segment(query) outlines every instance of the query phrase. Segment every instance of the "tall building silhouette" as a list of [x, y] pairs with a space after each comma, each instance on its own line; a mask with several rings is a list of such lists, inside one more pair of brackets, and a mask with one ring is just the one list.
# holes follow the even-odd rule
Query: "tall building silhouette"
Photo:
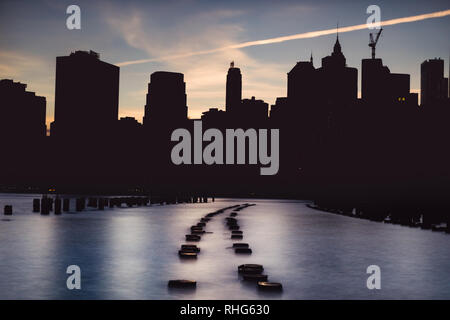
[[339, 36], [337, 35], [333, 50], [330, 56], [327, 56], [322, 59], [322, 66], [318, 70], [320, 82], [320, 97], [316, 97], [325, 100], [322, 102], [328, 105], [334, 104], [341, 107], [355, 102], [357, 98], [357, 68], [346, 67], [346, 59], [342, 51], [341, 45], [339, 41]]
[[[371, 59], [362, 59], [362, 74], [361, 81], [362, 101], [367, 105], [376, 106], [378, 110], [380, 108], [384, 108], [389, 111], [392, 104], [401, 104], [404, 106], [417, 106], [418, 95], [415, 93], [410, 93], [410, 74], [405, 74], [391, 73], [389, 68], [383, 65], [382, 59], [378, 58], [375, 58], [375, 49], [383, 28], [380, 28], [374, 40], [373, 34], [370, 34]], [[400, 110], [399, 107], [393, 110]]]
[[287, 73], [287, 96], [290, 106], [295, 110], [301, 109], [310, 104], [317, 102], [318, 96], [318, 79], [315, 67], [314, 68], [312, 57], [311, 57], [310, 61], [303, 61], [297, 62], [295, 66]]
[[336, 36], [336, 41], [334, 45], [332, 54], [323, 58], [322, 59], [322, 67], [329, 68], [334, 68], [345, 67], [346, 65], [346, 59], [342, 52], [342, 49], [339, 40], [339, 35]]
[[34, 92], [25, 91], [28, 85], [8, 79], [4, 79], [0, 81], [0, 130], [2, 139], [8, 137], [8, 141], [14, 141], [35, 140], [44, 138], [46, 135], [46, 97], [36, 96]]
[[385, 93], [389, 86], [387, 85], [390, 72], [389, 67], [383, 66], [382, 59], [377, 58], [375, 59], [362, 59], [362, 83], [361, 88], [362, 92], [362, 96], [361, 96], [364, 101], [373, 102], [381, 99]]
[[145, 113], [143, 119], [145, 139], [145, 143], [151, 146], [151, 150], [145, 150], [143, 154], [145, 165], [147, 178], [151, 183], [152, 188], [157, 188], [159, 192], [163, 193], [170, 189], [173, 185], [180, 185], [183, 180], [183, 172], [189, 169], [183, 166], [175, 166], [171, 160], [171, 150], [175, 142], [171, 142], [171, 135], [174, 129], [179, 128], [186, 128], [189, 123], [187, 116], [187, 104], [186, 85], [184, 81], [184, 75], [181, 73], [158, 71], [151, 74], [146, 97]]
[[410, 74], [405, 74], [391, 73], [389, 68], [382, 63], [382, 59], [378, 58], [374, 59], [362, 59], [362, 98], [365, 102], [373, 104], [378, 103], [382, 105], [393, 102], [413, 102], [417, 100], [417, 96], [410, 93]]
[[77, 138], [81, 136], [92, 138], [96, 136], [108, 136], [113, 129], [118, 119], [119, 79], [119, 67], [105, 62], [101, 61], [98, 53], [91, 51], [75, 51], [68, 56], [56, 57], [55, 113], [55, 119], [51, 129], [51, 135], [60, 138]]
[[[309, 61], [299, 61], [288, 74], [288, 84], [287, 97], [290, 105], [296, 112], [305, 113], [308, 106], [319, 105], [323, 107], [326, 105], [337, 104], [341, 105], [355, 102], [357, 98], [357, 68], [346, 67], [346, 59], [342, 51], [338, 35], [331, 54], [322, 59], [322, 66], [316, 69], [313, 64], [313, 59], [312, 54]], [[314, 112], [317, 110], [310, 110]]]
[[242, 77], [241, 72], [239, 68], [234, 67], [234, 62], [231, 62], [228, 71], [226, 85], [226, 111], [229, 113], [233, 113], [240, 106], [242, 98]]
[[421, 105], [425, 105], [425, 106], [443, 102], [448, 96], [448, 78], [444, 78], [444, 60], [437, 58], [424, 61], [421, 65]]
[[184, 75], [180, 73], [158, 71], [151, 74], [146, 97], [145, 113], [143, 121], [145, 126], [149, 126], [151, 123], [158, 124], [178, 122], [186, 120], [188, 107], [187, 106], [186, 85], [184, 81]]
[[48, 140], [46, 137], [46, 126], [45, 122], [46, 114], [46, 101], [45, 97], [36, 96], [34, 92], [25, 91], [28, 85], [8, 79], [4, 79], [0, 81], [0, 138], [1, 144], [0, 171], [0, 187], [5, 186], [28, 186], [34, 183], [41, 183], [45, 181], [45, 176], [42, 169], [47, 162], [48, 151], [46, 147]]

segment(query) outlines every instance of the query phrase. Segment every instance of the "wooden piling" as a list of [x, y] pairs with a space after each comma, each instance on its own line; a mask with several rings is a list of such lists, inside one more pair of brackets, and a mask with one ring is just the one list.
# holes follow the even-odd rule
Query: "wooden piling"
[[50, 204], [49, 200], [50, 199], [45, 196], [41, 199], [41, 214], [43, 215], [47, 215], [49, 214], [50, 208], [49, 204]]
[[64, 199], [63, 200], [63, 210], [64, 212], [68, 212], [70, 209], [70, 199], [66, 198]]
[[76, 210], [77, 212], [81, 212], [83, 209], [83, 203], [82, 205], [83, 199], [79, 198], [77, 198], [76, 201]]
[[40, 212], [40, 199], [33, 199], [33, 212], [37, 213]]
[[55, 201], [55, 212], [54, 210], [55, 215], [60, 215], [61, 213], [61, 200], [60, 198], [56, 198]]
[[12, 215], [13, 213], [13, 209], [12, 205], [5, 205], [4, 208], [4, 215]]
[[105, 202], [103, 198], [99, 198], [98, 201], [98, 209], [100, 210], [104, 210]]

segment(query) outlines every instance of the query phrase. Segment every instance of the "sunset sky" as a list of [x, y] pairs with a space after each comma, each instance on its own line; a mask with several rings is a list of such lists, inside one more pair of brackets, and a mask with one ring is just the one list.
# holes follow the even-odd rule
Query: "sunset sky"
[[[101, 60], [120, 65], [120, 116], [132, 116], [142, 121], [148, 82], [151, 73], [162, 70], [184, 73], [188, 97], [189, 117], [196, 118], [210, 107], [224, 108], [226, 72], [232, 59], [243, 73], [243, 98], [254, 96], [273, 105], [277, 97], [286, 95], [286, 74], [299, 60], [308, 60], [312, 51], [315, 66], [319, 68], [321, 59], [330, 53], [336, 38], [335, 34], [263, 45], [224, 49], [204, 54], [188, 54], [221, 48], [240, 43], [335, 28], [337, 22], [342, 27], [364, 24], [368, 16], [365, 9], [373, 3], [381, 7], [381, 20], [407, 17], [450, 9], [449, 0], [409, 1], [276, 1], [269, 0], [249, 1], [227, 1], [195, 0], [173, 1], [0, 1], [0, 78], [9, 78], [28, 84], [28, 89], [46, 97], [48, 122], [53, 121], [55, 70], [55, 57], [66, 55], [75, 50], [93, 50], [100, 53]], [[443, 17], [389, 26], [385, 26], [376, 53], [393, 72], [411, 74], [411, 87], [414, 92], [420, 90], [420, 63], [429, 58], [442, 57], [445, 61], [445, 73], [448, 77], [448, 61], [450, 53], [450, 15]], [[360, 77], [361, 59], [370, 57], [369, 29], [341, 33], [340, 41], [349, 66], [358, 68]], [[72, 3], [81, 7], [81, 30], [67, 30], [66, 25], [66, 9]], [[151, 59], [145, 63], [127, 64], [129, 61]]]

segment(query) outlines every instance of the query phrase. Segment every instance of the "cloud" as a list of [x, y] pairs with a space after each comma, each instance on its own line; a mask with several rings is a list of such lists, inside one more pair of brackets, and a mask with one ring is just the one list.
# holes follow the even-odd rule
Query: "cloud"
[[[243, 74], [243, 98], [254, 96], [271, 104], [279, 96], [285, 96], [286, 92], [285, 84], [286, 74], [289, 66], [273, 63], [268, 63], [255, 58], [242, 49], [255, 46], [280, 43], [293, 40], [312, 38], [333, 34], [337, 32], [335, 28], [254, 41], [243, 41], [246, 31], [237, 18], [244, 12], [231, 10], [215, 10], [193, 14], [189, 13], [165, 24], [166, 15], [153, 8], [152, 12], [133, 10], [126, 12], [115, 10], [108, 12], [107, 21], [112, 29], [116, 31], [130, 47], [141, 51], [149, 57], [148, 59], [122, 61], [116, 64], [123, 67], [148, 63], [149, 74], [155, 71], [155, 67], [184, 73], [185, 77], [190, 117], [199, 117], [203, 111], [211, 107], [223, 108], [225, 100], [225, 82], [227, 69], [230, 61], [235, 61]], [[381, 26], [387, 26], [442, 17], [450, 15], [450, 9], [431, 13], [382, 21]], [[367, 24], [339, 27], [340, 33], [366, 29]], [[142, 111], [145, 103], [145, 94], [133, 100]], [[126, 67], [122, 72], [126, 75]], [[133, 104], [127, 100], [127, 105]]]
[[[183, 55], [184, 59], [167, 60], [161, 61], [156, 65], [170, 71], [182, 72], [185, 76], [186, 88], [188, 98], [189, 116], [196, 118], [200, 117], [202, 112], [211, 107], [224, 108], [226, 76], [230, 61], [235, 61], [237, 67], [241, 67], [243, 75], [243, 98], [254, 96], [260, 99], [268, 100], [285, 94], [285, 87], [286, 67], [280, 64], [264, 62], [252, 57], [239, 48], [232, 48], [215, 52], [207, 56], [191, 55], [186, 55], [182, 52], [193, 52], [205, 47], [218, 47], [229, 46], [237, 41], [243, 36], [245, 29], [231, 18], [238, 16], [243, 12], [230, 10], [216, 10], [191, 15], [184, 20], [178, 21], [168, 28], [152, 27], [157, 19], [146, 12], [145, 16], [139, 11], [132, 10], [126, 13], [109, 13], [106, 20], [114, 31], [132, 48], [144, 51], [148, 56], [176, 56]], [[145, 93], [142, 97], [134, 100], [136, 104], [142, 106], [142, 114], [138, 114], [138, 119], [142, 117], [145, 100]], [[122, 81], [132, 81], [133, 73], [122, 72]], [[127, 105], [131, 108], [133, 96], [127, 95]], [[148, 67], [149, 73], [156, 72], [154, 63]]]
[[2, 77], [9, 78], [17, 78], [23, 76], [27, 72], [34, 69], [38, 69], [42, 65], [42, 61], [38, 58], [33, 56], [23, 54], [23, 53], [12, 51], [0, 51], [0, 73]]
[[[260, 40], [232, 44], [205, 50], [195, 51], [188, 51], [176, 54], [159, 56], [154, 58], [126, 61], [118, 63], [119, 66], [126, 66], [134, 64], [148, 63], [148, 62], [172, 60], [199, 55], [203, 55], [215, 53], [232, 49], [237, 49], [256, 46], [279, 43], [287, 41], [319, 37], [335, 33], [336, 28], [303, 33]], [[386, 26], [412, 22], [435, 18], [438, 18], [450, 15], [450, 10], [446, 10], [425, 14], [382, 21], [380, 25]], [[339, 28], [339, 32], [342, 33], [366, 29], [368, 25], [363, 24]]]

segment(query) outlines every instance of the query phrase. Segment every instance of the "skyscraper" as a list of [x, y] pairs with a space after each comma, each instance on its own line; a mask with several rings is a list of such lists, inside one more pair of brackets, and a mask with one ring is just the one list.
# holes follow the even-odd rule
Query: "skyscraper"
[[330, 56], [327, 56], [322, 59], [322, 67], [318, 69], [318, 71], [320, 82], [320, 98], [325, 104], [340, 107], [354, 103], [357, 98], [357, 69], [355, 68], [347, 67], [345, 57], [342, 50], [338, 35], [337, 35], [333, 50]]
[[238, 108], [241, 103], [242, 97], [242, 77], [241, 72], [239, 68], [234, 67], [234, 62], [231, 62], [228, 71], [226, 85], [226, 110], [228, 113], [232, 113]]
[[448, 96], [448, 78], [444, 78], [444, 60], [435, 58], [424, 61], [421, 65], [421, 105], [431, 105], [444, 101]]
[[300, 61], [287, 73], [287, 97], [290, 105], [296, 111], [314, 103], [317, 102], [318, 92], [318, 81], [316, 69], [314, 68], [312, 60], [308, 61]]
[[186, 103], [187, 99], [186, 92], [186, 85], [184, 81], [184, 75], [180, 73], [158, 71], [151, 74], [150, 81], [148, 85], [148, 92], [146, 96], [145, 114], [143, 120], [144, 126], [148, 126], [152, 123], [156, 124], [180, 122], [187, 119], [187, 107]]
[[346, 66], [346, 59], [342, 52], [342, 48], [340, 44], [338, 35], [337, 34], [335, 45], [334, 43], [333, 51], [330, 56], [325, 56], [327, 57], [322, 58], [322, 67], [327, 68], [341, 68]]
[[390, 72], [389, 68], [387, 66], [383, 66], [382, 59], [378, 58], [373, 59], [362, 59], [362, 75], [361, 79], [362, 83], [361, 87], [362, 93], [362, 99], [367, 102], [372, 102], [376, 101], [381, 100], [385, 93], [387, 89], [387, 84]]
[[118, 120], [119, 76], [119, 67], [101, 61], [98, 54], [92, 51], [76, 51], [68, 56], [56, 57], [55, 120], [52, 126], [51, 135], [60, 138], [73, 138], [77, 139], [82, 136], [93, 138], [97, 136], [108, 136], [112, 131]]
[[47, 145], [45, 120], [46, 116], [46, 101], [45, 97], [36, 96], [34, 92], [25, 91], [28, 85], [8, 79], [4, 79], [0, 81], [0, 138], [1, 144], [0, 171], [0, 185], [9, 185], [13, 186], [24, 185], [29, 186], [43, 178], [40, 174], [46, 158], [46, 143]]
[[391, 73], [389, 68], [382, 63], [382, 59], [378, 58], [373, 59], [362, 59], [362, 98], [366, 103], [376, 104], [381, 107], [393, 102], [405, 102], [413, 104], [417, 98], [415, 94], [410, 94], [410, 74], [405, 74]]
[[311, 112], [316, 112], [317, 105], [324, 106], [348, 104], [355, 102], [357, 98], [357, 68], [346, 67], [346, 59], [342, 52], [342, 49], [337, 36], [331, 55], [323, 58], [321, 67], [316, 69], [313, 64], [313, 60], [311, 55], [310, 61], [304, 61], [298, 62], [288, 74], [288, 100], [291, 107], [304, 116], [309, 116], [306, 109], [310, 109]]
[[[45, 97], [36, 96], [34, 92], [25, 91], [28, 85], [8, 79], [4, 79], [0, 81], [0, 136], [4, 142], [27, 141], [33, 141], [46, 137], [46, 101]], [[2, 138], [9, 137], [6, 139]]]

